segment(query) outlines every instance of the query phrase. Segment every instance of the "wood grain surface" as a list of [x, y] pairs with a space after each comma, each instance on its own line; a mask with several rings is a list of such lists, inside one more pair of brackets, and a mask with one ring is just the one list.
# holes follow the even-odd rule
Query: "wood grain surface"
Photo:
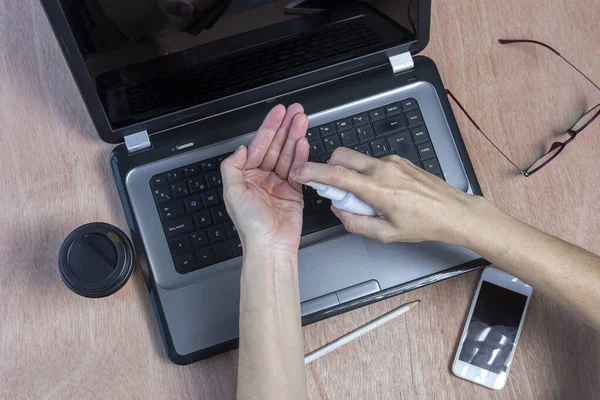
[[[38, 0], [0, 0], [0, 225], [3, 231], [0, 247], [0, 399], [176, 399], [232, 399], [236, 393], [236, 350], [184, 368], [167, 361], [139, 270], [122, 290], [107, 299], [89, 300], [71, 293], [61, 282], [57, 268], [57, 253], [62, 240], [73, 228], [90, 221], [106, 221], [128, 230], [106, 160], [112, 147], [99, 140]], [[535, 294], [506, 388], [495, 392], [454, 377], [449, 369], [479, 273], [471, 273], [303, 328], [307, 352], [411, 299], [423, 300], [416, 310], [306, 367], [311, 399], [600, 399], [600, 335], [547, 299]], [[596, 81], [600, 80], [600, 3], [594, 0], [436, 0], [433, 5], [431, 41], [424, 53], [436, 61], [444, 80], [493, 139], [522, 166], [533, 160], [588, 107], [600, 102], [600, 93], [549, 51], [529, 45], [499, 46], [497, 38], [531, 38], [548, 42]], [[600, 121], [586, 130], [550, 167], [528, 179], [516, 175], [507, 162], [457, 113], [463, 135], [485, 195], [501, 208], [539, 228], [600, 254]]]

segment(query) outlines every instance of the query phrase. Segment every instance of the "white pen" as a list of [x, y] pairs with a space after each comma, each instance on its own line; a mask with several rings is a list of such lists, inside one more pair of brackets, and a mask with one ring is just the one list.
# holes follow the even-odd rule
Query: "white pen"
[[349, 333], [306, 355], [304, 361], [306, 365], [342, 346], [373, 330], [382, 325], [405, 313], [418, 304], [421, 300], [417, 300], [403, 305], [387, 313], [364, 325]]
[[377, 215], [375, 209], [352, 193], [331, 186], [310, 181], [306, 185], [317, 190], [317, 193], [321, 196], [332, 200], [332, 203], [337, 209], [361, 215], [373, 216]]

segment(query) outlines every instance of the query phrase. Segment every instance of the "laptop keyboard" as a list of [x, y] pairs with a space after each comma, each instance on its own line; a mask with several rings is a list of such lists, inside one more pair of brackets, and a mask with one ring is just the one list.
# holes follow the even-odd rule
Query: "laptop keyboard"
[[126, 93], [130, 113], [134, 115], [143, 114], [157, 109], [172, 108], [178, 109], [216, 99], [232, 93], [250, 89], [278, 80], [284, 79], [314, 69], [315, 63], [381, 43], [381, 38], [358, 20], [338, 26], [329, 27], [318, 31], [288, 39], [277, 44], [252, 53], [223, 60], [219, 62], [178, 71], [128, 86]]
[[[235, 226], [227, 213], [223, 200], [220, 164], [229, 154], [216, 157], [153, 176], [150, 183], [176, 270], [183, 274], [242, 255], [242, 246]], [[444, 179], [443, 175], [416, 99], [410, 98], [401, 101], [308, 129], [307, 136], [310, 146], [310, 161], [324, 163], [328, 162], [333, 151], [339, 147], [347, 147], [376, 158], [396, 154], [409, 160], [419, 167]], [[341, 223], [329, 209], [331, 202], [317, 195], [314, 189], [304, 186], [303, 191], [305, 203], [302, 235], [322, 230]]]

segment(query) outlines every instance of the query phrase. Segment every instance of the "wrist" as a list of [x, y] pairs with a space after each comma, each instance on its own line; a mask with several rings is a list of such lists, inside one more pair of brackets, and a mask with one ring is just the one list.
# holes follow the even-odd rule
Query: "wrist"
[[249, 241], [242, 240], [244, 265], [259, 265], [268, 266], [287, 265], [291, 264], [296, 265], [298, 257], [298, 248], [285, 245], [275, 244], [267, 244], [259, 242]]
[[257, 256], [266, 255], [280, 257], [292, 256], [297, 257], [299, 246], [299, 237], [297, 243], [289, 243], [275, 240], [267, 236], [255, 235], [245, 235], [240, 231], [240, 239], [242, 243], [244, 254], [248, 253]]
[[442, 241], [474, 250], [478, 246], [477, 241], [483, 238], [484, 233], [494, 225], [494, 220], [506, 215], [486, 199], [480, 196], [470, 195], [466, 195], [460, 199], [460, 205], [453, 213], [454, 217], [453, 222], [447, 228]]

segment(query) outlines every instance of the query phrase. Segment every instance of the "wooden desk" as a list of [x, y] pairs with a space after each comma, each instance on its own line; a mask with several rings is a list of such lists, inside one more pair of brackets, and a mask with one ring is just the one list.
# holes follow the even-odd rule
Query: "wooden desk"
[[[184, 368], [167, 361], [141, 277], [137, 271], [125, 288], [110, 298], [92, 301], [72, 294], [62, 283], [57, 271], [57, 254], [61, 241], [72, 228], [89, 221], [107, 221], [128, 230], [106, 160], [112, 147], [99, 140], [38, 0], [0, 0], [0, 174], [2, 180], [0, 224], [4, 229], [0, 250], [0, 399], [70, 398], [161, 399], [173, 398], [226, 399], [235, 397], [236, 350]], [[479, 273], [472, 273], [303, 328], [307, 352], [410, 299], [424, 300], [416, 310], [307, 367], [310, 396], [316, 399], [380, 398], [459, 399], [585, 399], [600, 398], [600, 336], [539, 294], [534, 297], [506, 389], [497, 393], [454, 377], [449, 369]], [[499, 46], [496, 38], [537, 38], [552, 44], [596, 81], [600, 81], [600, 9], [596, 1], [529, 0], [525, 1], [494, 0], [478, 1], [434, 1], [431, 40], [425, 53], [436, 61], [447, 86], [455, 92], [490, 135], [522, 166], [532, 160], [585, 109], [600, 101], [600, 93], [549, 51], [527, 45]], [[549, 168], [529, 179], [518, 176], [461, 115], [457, 114], [473, 162], [486, 196], [508, 212], [546, 231], [600, 254], [600, 121], [593, 125]]]

